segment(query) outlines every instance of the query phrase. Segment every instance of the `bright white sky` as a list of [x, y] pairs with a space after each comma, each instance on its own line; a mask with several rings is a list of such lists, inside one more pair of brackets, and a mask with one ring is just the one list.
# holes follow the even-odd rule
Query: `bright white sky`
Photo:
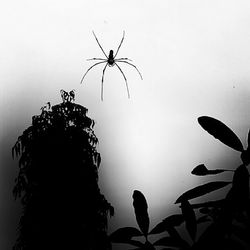
[[[202, 115], [208, 115], [220, 119], [232, 128], [245, 144], [245, 138], [250, 122], [250, 24], [250, 2], [246, 0], [167, 0], [163, 1], [131, 0], [94, 0], [90, 1], [78, 0], [24, 0], [20, 1], [10, 0], [0, 4], [0, 106], [1, 122], [0, 127], [1, 149], [0, 184], [4, 189], [0, 195], [7, 205], [0, 201], [0, 225], [9, 222], [6, 218], [8, 211], [15, 211], [15, 206], [10, 193], [17, 167], [10, 159], [10, 149], [17, 137], [30, 124], [32, 115], [40, 113], [40, 107], [49, 101], [53, 105], [61, 101], [59, 89], [69, 90], [76, 89], [76, 102], [88, 108], [90, 117], [96, 121], [95, 131], [100, 141], [99, 147], [102, 157], [102, 163], [100, 171], [100, 185], [105, 196], [115, 207], [116, 217], [111, 220], [110, 230], [123, 226], [133, 226], [135, 222], [132, 205], [132, 193], [134, 189], [141, 190], [147, 198], [150, 207], [149, 211], [154, 223], [171, 213], [176, 197], [188, 188], [205, 180], [191, 176], [190, 172], [197, 164], [206, 163], [211, 168], [221, 167], [221, 164], [237, 162], [239, 155], [215, 140], [199, 127], [196, 119]], [[90, 71], [81, 86], [80, 81], [83, 74], [93, 63], [86, 58], [104, 57], [92, 34], [93, 29], [107, 54], [110, 49], [116, 50], [125, 29], [125, 39], [117, 57], [130, 57], [143, 75], [143, 82], [133, 67], [124, 64], [120, 64], [128, 80], [131, 98], [128, 99], [124, 80], [117, 68], [107, 67], [104, 84], [104, 102], [100, 101], [101, 79], [103, 66], [99, 65]], [[6, 235], [13, 235], [14, 229], [6, 225], [7, 229], [1, 226], [0, 231], [0, 241], [9, 248], [12, 243], [6, 243]]]

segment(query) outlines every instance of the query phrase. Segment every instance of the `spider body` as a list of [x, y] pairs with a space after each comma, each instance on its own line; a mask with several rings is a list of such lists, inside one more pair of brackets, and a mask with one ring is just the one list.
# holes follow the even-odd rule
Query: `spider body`
[[93, 33], [94, 36], [99, 46], [106, 58], [96, 58], [86, 59], [89, 60], [93, 60], [98, 61], [98, 62], [92, 65], [86, 72], [83, 76], [81, 80], [81, 84], [82, 83], [84, 78], [89, 71], [94, 67], [100, 64], [106, 63], [103, 69], [101, 84], [101, 99], [103, 102], [103, 88], [104, 76], [107, 66], [111, 67], [116, 66], [122, 74], [125, 81], [127, 90], [128, 98], [130, 98], [130, 95], [128, 86], [127, 79], [125, 75], [122, 70], [118, 64], [119, 63], [125, 63], [135, 68], [139, 74], [142, 80], [142, 76], [141, 74], [135, 65], [127, 61], [133, 61], [127, 58], [116, 58], [116, 57], [123, 42], [125, 34], [124, 30], [123, 32], [123, 36], [121, 41], [115, 54], [114, 56], [114, 50], [111, 50], [110, 49], [108, 57], [107, 55], [100, 44], [94, 32]]
[[107, 63], [108, 63], [108, 66], [113, 67], [115, 65], [115, 61], [113, 53], [113, 50], [110, 50]]

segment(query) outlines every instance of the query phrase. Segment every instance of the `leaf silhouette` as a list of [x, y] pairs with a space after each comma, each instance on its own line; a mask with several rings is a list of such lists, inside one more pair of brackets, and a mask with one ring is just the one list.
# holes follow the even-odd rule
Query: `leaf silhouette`
[[246, 192], [246, 196], [248, 196], [249, 190], [249, 173], [245, 165], [240, 165], [236, 170], [234, 174], [233, 179], [232, 187], [240, 191], [241, 192]]
[[210, 134], [214, 136], [215, 138], [219, 140], [226, 145], [238, 151], [242, 152], [243, 150], [243, 146], [240, 140], [232, 130], [223, 123], [220, 121], [214, 118], [206, 116], [201, 116], [203, 117], [199, 117], [198, 120], [199, 123], [202, 127], [204, 129]]
[[181, 203], [181, 207], [183, 215], [185, 219], [186, 228], [192, 240], [195, 241], [195, 239], [197, 231], [197, 225], [195, 213], [188, 200], [183, 200]]
[[247, 207], [249, 194], [249, 173], [245, 165], [240, 165], [236, 170], [234, 174], [233, 179], [232, 187], [227, 196], [227, 200], [230, 204], [231, 209], [242, 209]]
[[216, 207], [222, 207], [224, 205], [225, 201], [225, 199], [221, 199], [221, 200], [210, 201], [201, 203], [191, 204], [191, 206], [195, 209], [199, 208], [203, 207], [201, 208]]
[[211, 170], [207, 169], [207, 167], [203, 164], [201, 164], [197, 166], [192, 170], [191, 174], [199, 176], [212, 175], [218, 174], [226, 171], [230, 171], [231, 170], [219, 169]]
[[137, 228], [131, 227], [123, 227], [125, 228], [121, 228], [113, 232], [109, 237], [111, 241], [111, 242], [120, 243], [127, 243], [133, 237], [137, 236], [141, 236], [142, 234]]
[[145, 237], [147, 237], [148, 232], [149, 228], [149, 224], [148, 207], [147, 202], [144, 196], [140, 191], [136, 190], [135, 190], [133, 194], [133, 203], [136, 219], [139, 226]]
[[199, 197], [206, 194], [224, 187], [232, 183], [230, 182], [221, 181], [217, 181], [215, 182], [211, 182], [201, 185], [189, 190], [184, 193], [176, 200], [175, 204], [180, 203], [185, 200], [188, 200]]
[[184, 222], [184, 218], [182, 214], [175, 214], [170, 216], [169, 216], [163, 220], [163, 221], [159, 223], [151, 230], [149, 234], [158, 234], [163, 232], [172, 227], [178, 226], [182, 224]]

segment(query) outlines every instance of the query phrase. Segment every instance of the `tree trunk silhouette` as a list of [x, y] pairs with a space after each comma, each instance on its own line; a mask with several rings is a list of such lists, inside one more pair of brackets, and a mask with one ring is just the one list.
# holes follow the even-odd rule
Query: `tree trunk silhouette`
[[41, 114], [32, 117], [32, 125], [23, 132], [12, 149], [13, 156], [19, 156], [19, 172], [13, 192], [16, 198], [21, 198], [23, 210], [19, 225], [19, 236], [12, 250], [64, 250], [68, 249], [105, 250], [111, 248], [107, 235], [107, 217], [113, 215], [114, 209], [100, 192], [98, 185], [98, 168], [102, 159], [96, 149], [97, 139], [93, 131], [94, 121], [86, 116], [87, 109], [80, 105], [74, 103], [74, 91], [66, 92], [61, 90], [63, 103], [50, 107], [50, 103], [43, 107]]

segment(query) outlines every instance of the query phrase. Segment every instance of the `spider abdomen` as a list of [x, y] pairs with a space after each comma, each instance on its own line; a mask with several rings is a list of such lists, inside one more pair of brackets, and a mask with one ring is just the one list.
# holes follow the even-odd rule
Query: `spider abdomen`
[[114, 60], [108, 60], [108, 65], [109, 67], [113, 67], [114, 65]]

